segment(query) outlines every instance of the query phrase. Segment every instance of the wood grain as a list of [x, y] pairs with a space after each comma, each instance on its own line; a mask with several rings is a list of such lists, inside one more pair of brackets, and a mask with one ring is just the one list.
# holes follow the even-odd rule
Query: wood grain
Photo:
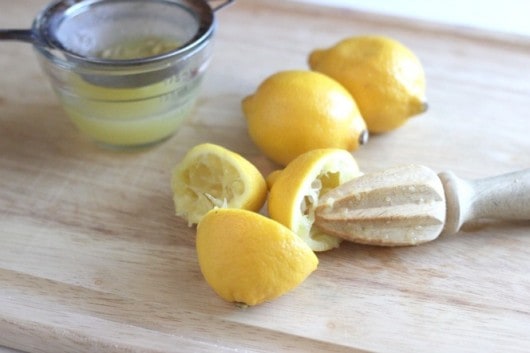
[[[328, 47], [347, 35], [375, 33], [393, 36], [415, 51], [426, 68], [430, 111], [395, 132], [374, 137], [354, 155], [365, 172], [416, 162], [438, 171], [451, 170], [461, 177], [473, 179], [530, 167], [530, 40], [382, 17], [277, 0], [266, 1], [244, 0], [218, 13], [219, 23], [214, 57], [204, 82], [200, 101], [189, 122], [171, 139], [150, 149], [124, 153], [102, 150], [76, 131], [58, 104], [28, 44], [1, 43], [0, 108], [0, 345], [31, 352], [232, 352], [237, 350], [252, 352], [480, 352], [487, 351], [524, 352], [530, 350], [530, 223], [476, 222], [455, 236], [445, 237], [417, 247], [387, 249], [344, 243], [339, 249], [319, 255], [320, 268], [296, 290], [273, 302], [242, 310], [218, 298], [202, 279], [194, 251], [194, 231], [174, 215], [169, 185], [170, 171], [190, 146], [206, 141], [221, 144], [246, 156], [265, 174], [276, 167], [260, 154], [247, 135], [239, 101], [254, 90], [259, 82], [275, 71], [307, 68], [306, 55], [316, 47]], [[45, 0], [13, 1], [0, 12], [1, 26], [26, 27]]]

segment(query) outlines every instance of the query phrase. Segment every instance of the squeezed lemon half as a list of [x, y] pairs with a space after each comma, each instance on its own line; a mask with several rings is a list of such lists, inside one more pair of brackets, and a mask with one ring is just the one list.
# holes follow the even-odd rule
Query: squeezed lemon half
[[223, 147], [213, 144], [205, 143], [196, 146], [189, 150], [182, 160], [173, 168], [171, 185], [176, 214], [187, 220], [189, 225], [198, 223], [207, 212], [216, 207], [233, 208], [238, 208], [257, 211], [263, 206], [267, 195], [267, 186], [264, 178], [257, 168], [250, 162], [240, 155]]
[[271, 185], [268, 202], [268, 212], [270, 217], [285, 225], [305, 241], [313, 251], [323, 251], [338, 247], [341, 241], [339, 238], [326, 234], [313, 226], [314, 220], [314, 211], [317, 206], [320, 195], [362, 174], [353, 156], [347, 151], [340, 149], [317, 149], [304, 153], [295, 159], [279, 172], [267, 179]]

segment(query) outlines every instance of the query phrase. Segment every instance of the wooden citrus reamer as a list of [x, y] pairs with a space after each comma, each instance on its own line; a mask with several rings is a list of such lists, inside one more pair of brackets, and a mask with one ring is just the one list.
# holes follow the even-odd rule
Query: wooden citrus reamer
[[490, 218], [506, 220], [530, 220], [530, 169], [473, 181], [461, 179], [450, 172], [437, 174], [429, 168], [418, 165], [408, 165], [361, 176], [334, 189], [322, 196], [315, 211], [315, 225], [324, 231], [350, 241], [374, 245], [393, 246], [414, 245], [434, 240], [441, 234], [455, 234], [468, 221], [484, 218]]

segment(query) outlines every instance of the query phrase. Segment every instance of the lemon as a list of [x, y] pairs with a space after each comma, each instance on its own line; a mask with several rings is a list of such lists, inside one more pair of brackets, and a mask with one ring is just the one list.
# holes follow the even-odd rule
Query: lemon
[[268, 212], [271, 218], [285, 225], [307, 243], [313, 251], [325, 251], [339, 246], [341, 239], [324, 233], [314, 226], [314, 211], [318, 204], [319, 196], [332, 189], [362, 174], [353, 156], [347, 151], [340, 149], [317, 149], [304, 153], [295, 159], [273, 177], [269, 179], [271, 185], [268, 202]]
[[279, 176], [281, 174], [282, 170], [280, 168], [279, 170], [275, 170], [270, 173], [267, 175], [266, 180], [267, 186], [269, 190], [273, 187], [272, 186]]
[[197, 226], [197, 233], [196, 246], [200, 268], [204, 278], [217, 294], [227, 301], [253, 305], [272, 300], [293, 289], [301, 283], [317, 268], [318, 260], [314, 253], [303, 241], [287, 228], [267, 217], [250, 211], [238, 209], [216, 209], [207, 213]]
[[216, 207], [224, 207], [239, 208], [257, 211], [263, 206], [267, 195], [267, 185], [263, 176], [253, 164], [240, 155], [221, 146], [205, 143], [196, 146], [189, 150], [182, 160], [173, 170], [171, 184], [176, 214], [187, 220], [189, 225], [196, 224], [210, 210]]
[[424, 71], [421, 63], [414, 53], [398, 41], [384, 36], [359, 36], [344, 39], [329, 49], [314, 50], [309, 56], [309, 64], [312, 69], [330, 76], [342, 84], [353, 96], [371, 133], [380, 133], [389, 131], [397, 128], [404, 124], [409, 118], [423, 112], [427, 109], [425, 94], [426, 85]]
[[276, 163], [285, 165], [299, 155], [310, 150], [320, 148], [340, 148], [352, 151], [356, 149], [367, 140], [366, 126], [353, 98], [341, 84], [325, 75], [307, 70], [281, 71], [269, 77], [260, 84], [255, 93], [243, 99], [242, 106], [247, 122], [248, 131], [251, 138], [264, 154]]

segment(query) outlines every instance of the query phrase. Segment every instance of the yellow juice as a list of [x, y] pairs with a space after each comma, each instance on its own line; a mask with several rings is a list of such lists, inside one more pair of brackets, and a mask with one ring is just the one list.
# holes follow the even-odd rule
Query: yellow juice
[[[136, 82], [130, 87], [110, 87], [106, 83], [84, 77], [77, 73], [70, 72], [56, 90], [64, 108], [77, 128], [100, 143], [120, 147], [147, 145], [165, 139], [174, 133], [189, 114], [197, 98], [201, 75], [192, 68], [183, 67], [183, 72], [175, 73], [171, 76], [141, 85]], [[115, 60], [140, 58], [159, 54], [175, 48], [177, 44], [171, 41], [153, 38], [144, 38], [113, 45], [95, 55], [102, 58]], [[102, 78], [113, 80], [111, 72]]]
[[72, 80], [69, 91], [57, 92], [65, 110], [79, 130], [101, 143], [116, 146], [132, 146], [145, 145], [165, 139], [174, 133], [189, 114], [192, 109], [196, 99], [200, 79], [196, 78], [183, 84], [173, 82], [169, 79], [155, 84], [134, 88], [111, 88], [93, 85], [85, 81], [80, 76], [75, 76]]

